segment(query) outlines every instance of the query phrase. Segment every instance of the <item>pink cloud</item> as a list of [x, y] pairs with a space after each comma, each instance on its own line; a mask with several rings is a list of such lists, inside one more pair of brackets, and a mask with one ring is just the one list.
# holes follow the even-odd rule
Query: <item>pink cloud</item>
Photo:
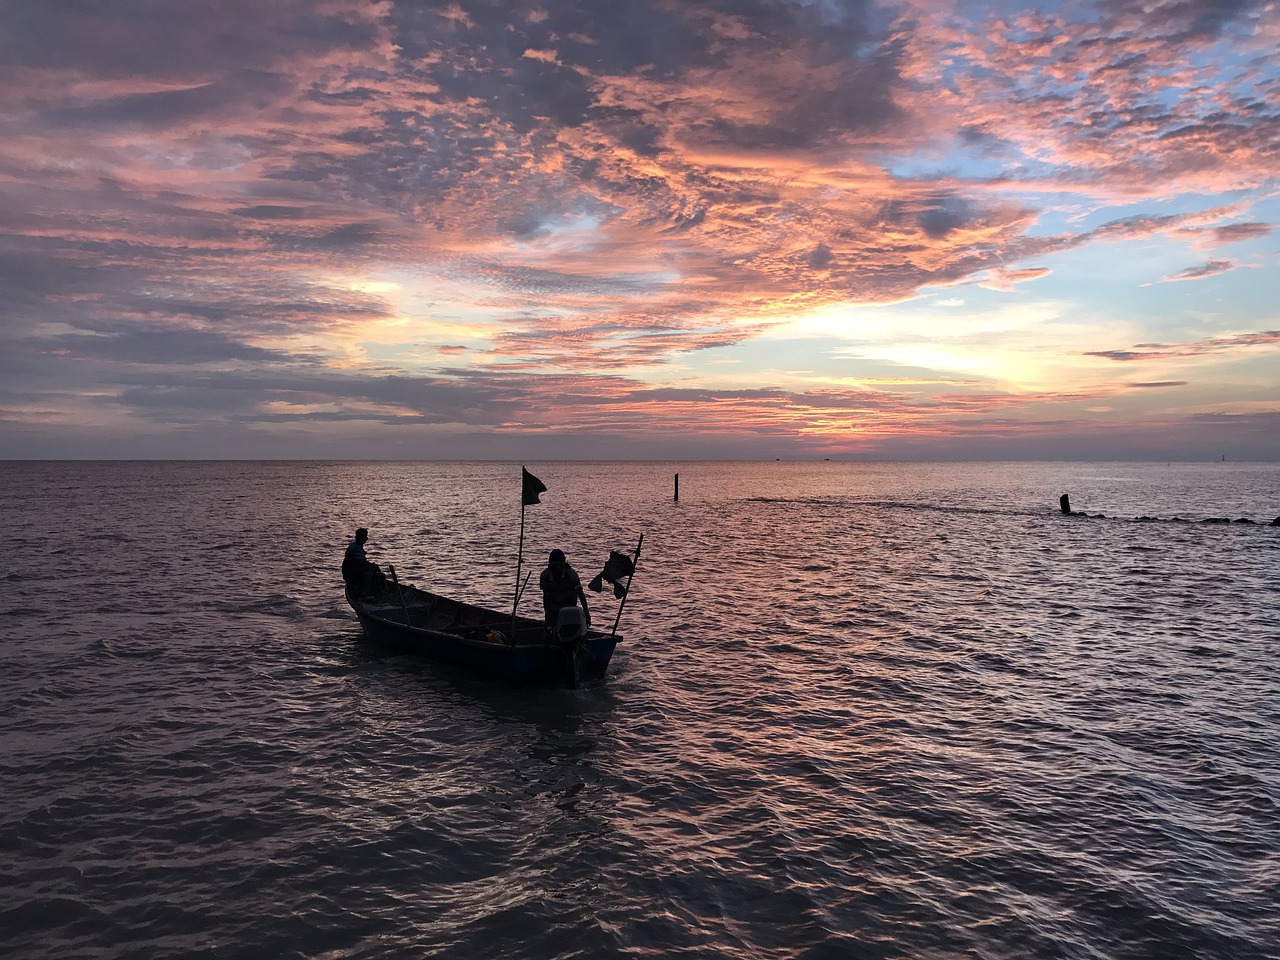
[[1010, 292], [1017, 284], [1037, 279], [1049, 275], [1052, 271], [1047, 268], [1025, 268], [1023, 269], [996, 269], [987, 279], [980, 281], [979, 285], [989, 289]]
[[1260, 239], [1270, 235], [1274, 229], [1274, 224], [1258, 222], [1246, 222], [1207, 227], [1186, 227], [1174, 231], [1174, 235], [1187, 237], [1196, 246], [1203, 249], [1241, 242]]

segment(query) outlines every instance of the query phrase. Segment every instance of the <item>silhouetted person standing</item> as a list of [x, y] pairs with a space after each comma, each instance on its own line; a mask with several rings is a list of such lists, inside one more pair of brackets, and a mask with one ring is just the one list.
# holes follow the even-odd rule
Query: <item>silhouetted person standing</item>
[[550, 552], [548, 565], [540, 575], [539, 585], [543, 594], [544, 612], [547, 626], [552, 629], [556, 628], [559, 612], [562, 608], [576, 606], [580, 602], [588, 624], [590, 619], [587, 603], [579, 575], [567, 561], [563, 551], [555, 549]]

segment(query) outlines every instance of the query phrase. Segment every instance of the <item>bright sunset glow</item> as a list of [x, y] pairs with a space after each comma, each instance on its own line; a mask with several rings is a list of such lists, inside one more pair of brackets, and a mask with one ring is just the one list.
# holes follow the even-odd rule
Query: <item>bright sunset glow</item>
[[746, 457], [1280, 459], [1280, 5], [1270, 0], [1124, 0], [1054, 4], [841, 0], [318, 0], [58, 3], [0, 2], [0, 457], [643, 458]]

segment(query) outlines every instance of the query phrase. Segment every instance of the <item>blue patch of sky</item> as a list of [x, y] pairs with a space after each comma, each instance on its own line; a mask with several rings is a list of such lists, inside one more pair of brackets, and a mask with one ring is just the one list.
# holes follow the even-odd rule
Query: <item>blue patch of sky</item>
[[960, 151], [949, 152], [945, 157], [940, 157], [936, 150], [924, 150], [906, 154], [897, 154], [876, 159], [894, 177], [907, 180], [924, 180], [949, 178], [972, 179], [983, 179], [1001, 175], [1003, 164], [993, 157], [983, 156], [980, 152]]
[[589, 233], [596, 230], [602, 222], [602, 218], [593, 214], [582, 214], [575, 217], [564, 217], [557, 220], [553, 219], [544, 220], [541, 225], [541, 230], [546, 233], [553, 234]]
[[[1185, 108], [1190, 91], [1203, 82], [1236, 98], [1265, 100], [1268, 92], [1259, 85], [1273, 83], [1275, 78], [1262, 71], [1251, 70], [1250, 61], [1254, 58], [1253, 54], [1242, 55], [1226, 40], [1221, 40], [1210, 47], [1200, 50], [1188, 49], [1188, 58], [1165, 71], [1158, 71], [1161, 77], [1190, 68], [1195, 78], [1189, 86], [1161, 87], [1146, 94], [1150, 101], [1172, 113], [1180, 106]], [[1221, 107], [1215, 100], [1204, 99], [1203, 103], [1214, 113]]]
[[1026, 155], [1012, 145], [998, 139], [978, 134], [968, 138], [962, 131], [945, 156], [940, 156], [936, 149], [881, 157], [877, 160], [893, 176], [906, 180], [954, 179], [983, 181], [1001, 179], [1030, 180], [1047, 177], [1059, 172], [1059, 166]]
[[[1105, 203], [1088, 194], [1058, 191], [1050, 192], [1029, 190], [1016, 193], [1017, 199], [1038, 212], [1037, 220], [1026, 230], [1029, 237], [1039, 237], [1083, 234], [1114, 222], [1132, 218], [1154, 218], [1191, 214], [1226, 205], [1249, 200], [1256, 192], [1242, 191], [1212, 196], [1188, 193], [1161, 197], [1150, 197], [1121, 204]], [[1236, 217], [1223, 219], [1218, 225], [1260, 219], [1266, 222], [1280, 222], [1272, 217], [1280, 218], [1280, 199], [1263, 205], [1257, 205]]]
[[[1056, 254], [1030, 259], [1013, 267], [1046, 267], [1052, 272], [1034, 281], [1018, 285], [1012, 294], [994, 294], [997, 298], [1012, 296], [1057, 300], [1076, 304], [1077, 316], [1064, 319], [1140, 318], [1162, 332], [1156, 338], [1195, 338], [1205, 329], [1248, 330], [1274, 326], [1274, 254], [1266, 264], [1253, 255], [1269, 241], [1248, 241], [1210, 249], [1195, 247], [1185, 238], [1158, 235], [1113, 241], [1100, 241]], [[1164, 279], [1202, 266], [1212, 260], [1226, 260], [1243, 265], [1224, 273], [1199, 279], [1174, 281]], [[969, 304], [978, 298], [976, 292], [966, 289], [961, 295]]]

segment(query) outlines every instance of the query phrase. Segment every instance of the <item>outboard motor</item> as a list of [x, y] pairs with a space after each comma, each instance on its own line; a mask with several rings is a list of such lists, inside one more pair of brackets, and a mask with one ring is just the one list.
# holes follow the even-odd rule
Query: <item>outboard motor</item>
[[556, 629], [556, 641], [565, 658], [566, 682], [570, 689], [578, 689], [584, 662], [590, 656], [583, 641], [586, 635], [587, 627], [585, 612], [578, 606], [561, 608], [558, 614]]
[[562, 644], [567, 646], [578, 642], [586, 635], [587, 626], [585, 612], [578, 606], [560, 608], [558, 615], [556, 630], [556, 638]]

